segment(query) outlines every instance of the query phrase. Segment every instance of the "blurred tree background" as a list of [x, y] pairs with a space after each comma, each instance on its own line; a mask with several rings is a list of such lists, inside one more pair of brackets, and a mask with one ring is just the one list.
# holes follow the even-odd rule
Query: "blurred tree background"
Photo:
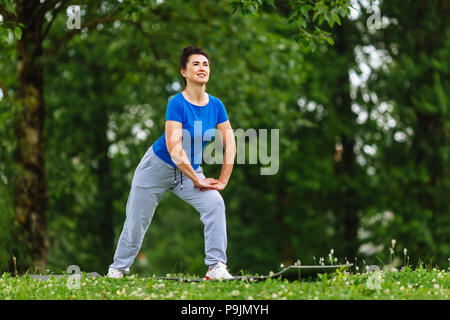
[[[402, 265], [404, 247], [412, 264], [422, 261], [447, 267], [450, 252], [449, 110], [450, 6], [446, 1], [413, 0], [391, 1], [290, 1], [286, 0], [118, 1], [24, 1], [0, 0], [0, 271], [52, 270], [58, 273], [75, 263], [84, 271], [107, 272], [125, 219], [125, 208], [134, 171], [148, 148], [163, 133], [165, 109], [170, 98], [183, 89], [178, 67], [181, 50], [188, 45], [201, 46], [211, 57], [211, 77], [206, 91], [224, 101], [233, 129], [279, 129], [279, 171], [274, 175], [260, 175], [261, 163], [249, 164], [248, 146], [245, 164], [236, 164], [230, 182], [222, 194], [227, 205], [228, 265], [233, 273], [240, 271], [264, 273], [299, 260], [304, 264], [316, 264], [322, 256], [327, 264], [331, 247], [338, 263], [351, 262], [387, 265], [391, 260], [391, 239], [396, 239], [394, 267]], [[159, 205], [132, 270], [141, 274], [205, 273], [203, 230], [197, 211], [167, 191]], [[72, 4], [81, 6], [81, 29], [67, 29], [67, 10]], [[218, 177], [221, 166], [202, 164], [206, 176]]]

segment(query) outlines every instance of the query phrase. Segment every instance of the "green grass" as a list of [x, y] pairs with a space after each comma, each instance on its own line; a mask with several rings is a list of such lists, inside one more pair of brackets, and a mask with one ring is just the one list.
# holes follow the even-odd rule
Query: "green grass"
[[367, 300], [381, 299], [385, 300], [398, 299], [416, 299], [449, 300], [450, 268], [446, 270], [417, 268], [413, 270], [407, 267], [402, 271], [384, 271], [380, 273], [379, 289], [370, 289], [367, 284], [369, 276], [376, 274], [360, 273], [345, 273], [340, 272], [320, 275], [314, 279], [289, 282], [288, 280], [274, 279], [258, 282], [243, 281], [197, 282], [179, 282], [168, 280], [158, 280], [150, 278], [141, 278], [136, 275], [128, 276], [122, 279], [92, 278], [86, 278], [80, 279], [80, 289], [69, 289], [67, 279], [53, 277], [47, 281], [36, 281], [27, 275], [15, 277], [5, 272], [0, 278], [0, 299], [37, 299], [41, 300], [66, 299], [106, 299], [111, 300], [118, 299], [157, 300], [176, 299], [201, 300], [205, 299], [214, 300], [272, 300], [338, 299], [343, 300], [350, 299]]

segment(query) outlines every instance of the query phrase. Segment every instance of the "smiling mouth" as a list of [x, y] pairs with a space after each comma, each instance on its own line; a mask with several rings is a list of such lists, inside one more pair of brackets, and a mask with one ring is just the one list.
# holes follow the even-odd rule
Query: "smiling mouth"
[[200, 74], [196, 74], [201, 77], [206, 77], [206, 74], [202, 73], [198, 73]]

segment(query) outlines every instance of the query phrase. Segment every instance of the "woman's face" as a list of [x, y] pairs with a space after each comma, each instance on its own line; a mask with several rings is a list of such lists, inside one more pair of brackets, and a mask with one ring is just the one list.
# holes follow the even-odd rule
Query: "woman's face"
[[180, 72], [186, 79], [187, 83], [194, 82], [200, 84], [205, 84], [208, 82], [210, 73], [209, 62], [207, 58], [203, 55], [199, 54], [190, 55], [186, 64], [186, 69], [182, 69]]

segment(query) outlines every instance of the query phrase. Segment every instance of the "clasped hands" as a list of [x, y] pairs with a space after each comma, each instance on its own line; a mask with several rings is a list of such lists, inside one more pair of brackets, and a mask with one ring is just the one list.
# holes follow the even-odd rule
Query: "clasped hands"
[[226, 187], [226, 184], [217, 179], [213, 178], [207, 178], [203, 179], [199, 179], [198, 181], [194, 182], [195, 187], [200, 189], [200, 191], [205, 191], [211, 189], [221, 191]]

